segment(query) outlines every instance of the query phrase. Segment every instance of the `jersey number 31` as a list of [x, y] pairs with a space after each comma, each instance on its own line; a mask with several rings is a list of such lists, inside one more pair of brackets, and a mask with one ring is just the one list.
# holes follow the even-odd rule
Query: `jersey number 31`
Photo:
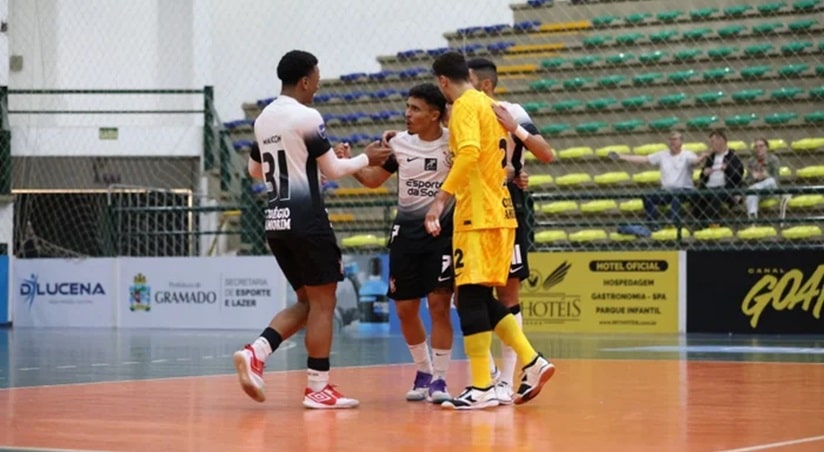
[[[266, 167], [264, 168], [266, 181], [270, 188], [270, 197], [274, 199], [288, 200], [290, 198], [289, 181], [287, 165], [285, 151], [281, 149], [277, 151], [277, 166], [274, 157], [270, 152], [263, 153], [262, 157]], [[278, 175], [279, 183], [275, 179], [275, 173], [276, 167], [280, 170]]]

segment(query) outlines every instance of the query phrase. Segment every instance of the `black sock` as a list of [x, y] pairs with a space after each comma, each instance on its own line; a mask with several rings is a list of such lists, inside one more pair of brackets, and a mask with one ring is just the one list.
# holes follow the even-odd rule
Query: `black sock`
[[261, 333], [260, 337], [264, 338], [269, 342], [272, 352], [276, 350], [283, 341], [282, 336], [277, 331], [270, 327], [268, 327]]
[[307, 368], [313, 370], [322, 372], [326, 372], [330, 370], [330, 360], [328, 357], [324, 358], [318, 358], [308, 357], [307, 362]]
[[512, 315], [516, 315], [521, 312], [521, 308], [520, 304], [517, 304], [509, 308], [509, 310]]

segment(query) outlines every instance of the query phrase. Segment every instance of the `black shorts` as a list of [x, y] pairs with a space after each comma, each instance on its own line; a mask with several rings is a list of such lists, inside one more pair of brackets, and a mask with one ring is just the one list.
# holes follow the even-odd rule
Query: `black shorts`
[[452, 288], [454, 284], [454, 271], [452, 263], [452, 246], [447, 246], [441, 252], [412, 253], [407, 250], [401, 250], [394, 248], [390, 249], [389, 260], [389, 288], [387, 296], [394, 300], [421, 299], [437, 288]]
[[304, 286], [319, 286], [344, 280], [341, 259], [341, 251], [333, 234], [326, 235], [316, 236], [294, 236], [279, 238], [268, 237], [268, 244], [287, 280], [293, 289], [297, 290]]
[[525, 216], [518, 215], [518, 225], [516, 232], [509, 275], [509, 278], [518, 278], [521, 282], [528, 277], [530, 272], [528, 262], [528, 234]]

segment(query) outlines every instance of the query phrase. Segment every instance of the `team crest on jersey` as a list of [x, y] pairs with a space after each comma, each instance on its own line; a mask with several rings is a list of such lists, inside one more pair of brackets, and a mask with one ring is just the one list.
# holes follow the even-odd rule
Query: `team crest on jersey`
[[437, 159], [435, 158], [426, 158], [424, 162], [424, 169], [427, 171], [437, 171]]
[[327, 139], [327, 135], [326, 128], [325, 124], [320, 124], [318, 127], [318, 134], [321, 139], [325, 140]]

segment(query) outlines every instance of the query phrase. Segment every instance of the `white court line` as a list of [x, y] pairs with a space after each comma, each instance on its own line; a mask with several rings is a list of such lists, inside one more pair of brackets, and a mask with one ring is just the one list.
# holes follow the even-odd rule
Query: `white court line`
[[810, 437], [780, 442], [771, 443], [741, 448], [724, 450], [720, 452], [747, 452], [763, 450], [787, 446], [820, 441], [824, 440], [824, 435], [819, 436]]
[[9, 446], [0, 446], [0, 452], [5, 451], [22, 451], [45, 452], [95, 452], [102, 451], [102, 449], [59, 449], [49, 448], [31, 447]]

